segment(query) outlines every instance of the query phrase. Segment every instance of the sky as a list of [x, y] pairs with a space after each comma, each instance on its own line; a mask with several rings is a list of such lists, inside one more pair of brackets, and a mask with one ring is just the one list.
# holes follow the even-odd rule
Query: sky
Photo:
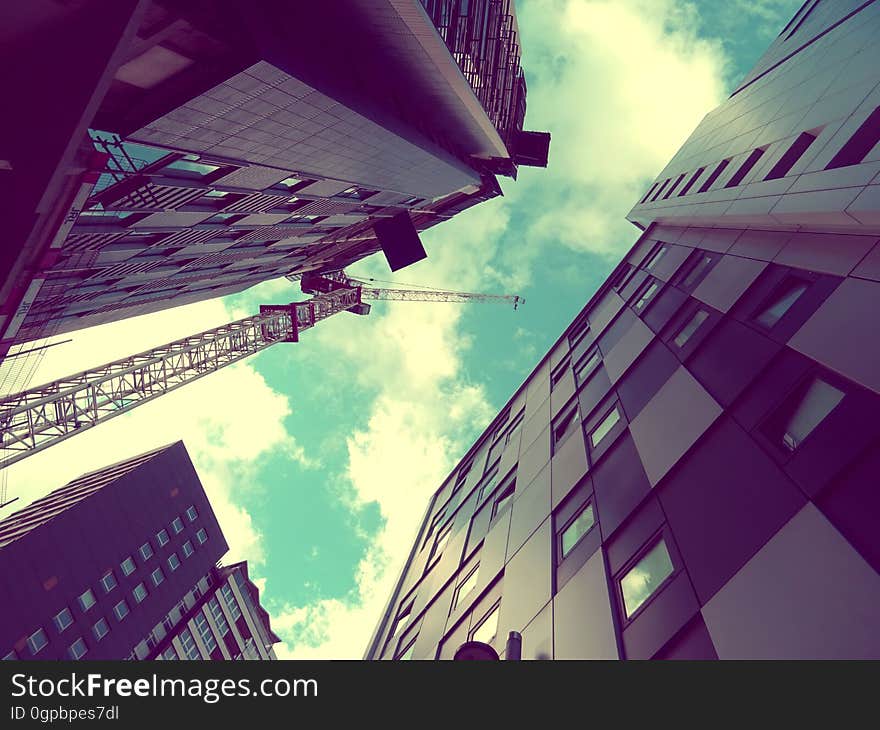
[[[280, 344], [7, 469], [9, 494], [21, 498], [7, 514], [83, 473], [155, 447], [183, 439], [231, 547], [224, 563], [246, 559], [282, 643], [275, 647], [280, 658], [361, 658], [412, 543], [429, 498], [637, 238], [639, 231], [624, 219], [627, 212], [705, 114], [723, 101], [801, 4], [795, 0], [518, 0], [517, 9], [528, 88], [526, 128], [552, 132], [549, 168], [522, 168], [516, 181], [500, 179], [504, 194], [422, 234], [428, 258], [392, 276], [380, 255], [348, 268], [351, 275], [477, 292], [520, 294], [527, 302], [517, 310], [499, 304], [376, 302], [368, 318], [340, 313], [304, 334], [299, 344]], [[48, 350], [31, 384], [37, 384], [257, 312], [258, 304], [303, 299], [297, 286], [283, 279], [266, 282], [243, 293], [72, 333], [73, 342]]]

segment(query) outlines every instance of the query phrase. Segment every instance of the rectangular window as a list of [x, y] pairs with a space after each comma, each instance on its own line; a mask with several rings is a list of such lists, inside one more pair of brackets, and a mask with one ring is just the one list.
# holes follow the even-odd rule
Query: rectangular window
[[337, 197], [348, 198], [363, 201], [375, 195], [378, 191], [360, 188], [355, 186], [352, 186], [334, 195]]
[[132, 592], [134, 598], [137, 604], [143, 602], [147, 596], [147, 590], [144, 583], [138, 583], [134, 588]]
[[450, 522], [438, 533], [431, 550], [427, 563], [427, 569], [430, 569], [442, 555], [444, 549], [451, 535], [452, 525]]
[[161, 568], [157, 567], [151, 574], [151, 580], [155, 588], [163, 582], [165, 577], [163, 572]]
[[236, 600], [233, 592], [229, 585], [224, 583], [221, 587], [221, 593], [225, 601], [234, 621], [236, 621], [241, 616], [241, 612]]
[[685, 176], [685, 173], [682, 173], [675, 181], [672, 185], [663, 196], [664, 200], [668, 199], [681, 182]]
[[185, 559], [193, 555], [194, 551], [191, 541], [186, 541], [182, 546], [182, 552]]
[[696, 312], [687, 323], [683, 325], [674, 338], [675, 345], [680, 348], [684, 347], [693, 334], [697, 331], [702, 324], [709, 316], [707, 312], [701, 309]]
[[809, 286], [809, 282], [794, 276], [789, 276], [780, 283], [752, 318], [755, 323], [767, 329], [771, 329], [791, 308], [796, 302], [807, 290]]
[[107, 635], [110, 631], [108, 623], [104, 618], [100, 618], [93, 626], [92, 632], [96, 640], [100, 641], [103, 637]]
[[114, 606], [113, 610], [114, 614], [118, 621], [122, 621], [129, 612], [129, 608], [127, 602], [123, 599]]
[[161, 529], [156, 535], [157, 541], [160, 547], [166, 545], [170, 540], [168, 533], [165, 529]]
[[868, 154], [880, 141], [880, 107], [879, 105], [868, 117], [826, 166], [825, 170], [828, 170], [861, 163]]
[[511, 443], [516, 438], [520, 431], [523, 423], [524, 415], [524, 409], [518, 413], [513, 422], [509, 427], [505, 434], [504, 442], [505, 446]]
[[208, 601], [208, 605], [211, 615], [216, 623], [219, 634], [221, 638], [229, 633], [229, 627], [224, 614], [215, 596]]
[[36, 631], [28, 638], [27, 643], [31, 655], [37, 655], [48, 643], [48, 639], [44, 630], [41, 628]]
[[561, 555], [564, 559], [584, 536], [591, 530], [595, 523], [594, 512], [592, 503], [588, 503], [581, 509], [567, 526], [563, 530], [561, 534]]
[[742, 181], [764, 154], [766, 148], [757, 148], [752, 151], [726, 184], [724, 188], [731, 188], [740, 185]]
[[[199, 179], [210, 175], [220, 169], [220, 165], [215, 165], [197, 162], [197, 161], [184, 158], [174, 161], [163, 168], [163, 172], [168, 172], [175, 176]], [[188, 157], [195, 157], [193, 154]]]
[[577, 401], [571, 407], [558, 418], [556, 420], [553, 426], [553, 453], [557, 453], [556, 452], [570, 435], [575, 432], [576, 428], [580, 421], [580, 415]]
[[634, 307], [637, 311], [641, 311], [650, 301], [659, 288], [658, 282], [652, 279], [651, 279], [643, 285], [640, 292], [636, 297]]
[[580, 340], [589, 330], [589, 319], [583, 314], [576, 319], [569, 332], [568, 336], [570, 347], [574, 348]]
[[663, 191], [670, 181], [670, 178], [667, 178], [653, 196], [652, 195], [651, 202], [656, 201], [658, 197]]
[[697, 252], [685, 272], [680, 281], [680, 286], [689, 291], [696, 287], [705, 277], [716, 261], [717, 256], [703, 252]]
[[472, 461], [469, 461], [460, 467], [456, 476], [456, 479], [453, 490], [453, 494], [455, 493], [463, 486], [472, 467]]
[[705, 171], [705, 167], [699, 167], [696, 171], [679, 193], [678, 196], [679, 197], [685, 196], [703, 173]]
[[626, 616], [630, 618], [659, 588], [675, 571], [665, 542], [662, 538], [620, 579], [620, 584]]
[[178, 517], [173, 520], [171, 524], [172, 530], [176, 535], [182, 532], [184, 528], [184, 524], [180, 517]]
[[78, 598], [78, 603], [83, 611], [88, 611], [91, 607], [95, 605], [96, 601], [94, 594], [91, 589], [86, 589]]
[[69, 609], [65, 607], [65, 608], [54, 616], [53, 621], [60, 634], [62, 632], [73, 623], [73, 618]]
[[839, 404], [845, 396], [845, 392], [820, 377], [814, 377], [796, 389], [769, 420], [762, 430], [774, 443], [788, 451], [795, 451], [800, 445]]
[[592, 447], [596, 448], [601, 441], [606, 437], [620, 420], [620, 415], [618, 407], [616, 405], [613, 410], [605, 416], [602, 420], [594, 429], [590, 434], [590, 442]]
[[201, 612], [197, 612], [194, 617], [194, 622], [201, 638], [209, 654], [216, 649], [217, 645], [210, 627], [207, 620]]
[[110, 571], [100, 578], [100, 582], [105, 593], [105, 594], [111, 592], [116, 586], [118, 584], [112, 571]]
[[406, 604], [400, 611], [397, 616], [391, 633], [389, 638], [392, 638], [400, 633], [400, 632], [409, 622], [414, 605], [414, 599]]
[[131, 574], [135, 571], [136, 567], [133, 560], [130, 556], [125, 558], [120, 565], [120, 567], [124, 575], [127, 576]]
[[494, 491], [498, 483], [499, 477], [497, 467], [489, 476], [484, 479], [480, 486], [477, 501], [478, 505]]
[[493, 468], [499, 459], [503, 451], [505, 444], [503, 438], [499, 438], [491, 446], [487, 455], [486, 470]]
[[194, 506], [189, 506], [186, 511], [186, 516], [190, 522], [194, 522], [198, 516], [198, 512]]
[[497, 633], [499, 612], [499, 605], [495, 605], [485, 617], [471, 633], [471, 640], [491, 644], [495, 638]]
[[412, 640], [400, 654], [396, 658], [397, 661], [407, 661], [412, 660], [414, 651], [414, 647], [416, 642], [417, 637], [414, 637]]
[[660, 243], [644, 265], [644, 268], [649, 271], [653, 269], [656, 264], [660, 261], [667, 251], [667, 245]]
[[80, 660], [87, 652], [87, 646], [83, 639], [80, 637], [71, 644], [68, 649], [68, 654], [71, 660]]
[[503, 489], [496, 498], [493, 506], [491, 518], [493, 519], [512, 501], [515, 490], [515, 483], [512, 482], [511, 484]]
[[809, 132], [802, 132], [772, 168], [764, 179], [769, 180], [779, 179], [785, 177], [810, 146], [816, 140], [817, 136]]
[[179, 636], [184, 653], [189, 660], [199, 660], [201, 657], [199, 650], [189, 629], [185, 628], [180, 632]]
[[197, 540], [200, 545], [207, 542], [208, 538], [206, 530], [203, 528], [197, 531], [196, 536]]
[[479, 565], [476, 565], [468, 574], [456, 589], [452, 607], [453, 612], [459, 606], [462, 601], [477, 585]]
[[698, 191], [700, 193], [706, 192], [711, 187], [728, 165], [730, 161], [729, 158], [721, 161], [705, 181]]
[[640, 204], [644, 204], [658, 186], [656, 181], [649, 189], [645, 196], [641, 199]]
[[142, 544], [139, 550], [141, 556], [144, 560], [148, 560], [153, 554], [153, 550], [149, 542]]
[[169, 660], [171, 661], [178, 660], [177, 654], [173, 646], [169, 646], [161, 655], [163, 660]]
[[176, 553], [172, 553], [168, 558], [167, 563], [169, 568], [172, 572], [176, 570], [180, 565], [180, 559]]
[[556, 366], [551, 374], [551, 391], [561, 381], [568, 371], [569, 365], [569, 359], [567, 356], [563, 361]]
[[601, 362], [601, 357], [598, 349], [595, 349], [585, 355], [578, 364], [575, 365], [574, 372], [576, 383], [579, 385], [583, 384]]

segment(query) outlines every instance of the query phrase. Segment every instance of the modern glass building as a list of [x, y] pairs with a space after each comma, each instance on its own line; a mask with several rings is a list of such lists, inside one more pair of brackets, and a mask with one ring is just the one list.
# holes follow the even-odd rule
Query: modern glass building
[[0, 651], [4, 659], [274, 659], [273, 644], [278, 642], [244, 562], [222, 567], [218, 561], [229, 549], [182, 441], [84, 475], [0, 521], [0, 585], [4, 597], [3, 620], [0, 624]]
[[880, 340], [876, 337], [880, 293], [880, 3], [807, 1], [728, 100], [707, 115], [628, 216], [644, 233], [432, 497], [413, 548], [365, 655], [370, 659], [449, 659], [466, 640], [489, 642], [502, 656], [509, 631], [522, 632], [522, 658], [587, 659], [879, 658], [880, 637], [875, 611], [880, 597]]

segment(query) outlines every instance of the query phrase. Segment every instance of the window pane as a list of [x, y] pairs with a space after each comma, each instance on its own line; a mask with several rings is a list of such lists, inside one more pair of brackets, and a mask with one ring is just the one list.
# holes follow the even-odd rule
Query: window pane
[[72, 615], [69, 609], [65, 608], [55, 616], [53, 620], [58, 631], [62, 632], [73, 623]]
[[453, 608], [454, 609], [460, 604], [462, 599], [466, 597], [476, 586], [478, 577], [478, 569], [474, 569], [460, 585], [457, 591]]
[[569, 413], [565, 414], [555, 427], [554, 432], [554, 446], [559, 446], [573, 431], [575, 426], [579, 421], [579, 410], [576, 405]]
[[83, 611], [89, 610], [97, 602], [91, 589], [87, 589], [84, 593], [80, 595], [78, 600], [81, 607]]
[[580, 513], [576, 518], [562, 533], [562, 557], [564, 558], [587, 532], [592, 528], [595, 523], [593, 507], [592, 504], [588, 504]]
[[94, 625], [93, 630], [94, 635], [98, 641], [105, 636], [109, 631], [109, 626], [107, 622], [104, 618], [100, 618]]
[[683, 288], [688, 288], [696, 284], [701, 278], [713, 261], [713, 257], [708, 255], [703, 255], [693, 267], [682, 282]]
[[674, 569], [665, 542], [661, 539], [620, 581], [627, 618], [632, 615], [657, 589], [664, 580], [672, 574]]
[[37, 653], [48, 644], [48, 639], [43, 629], [37, 629], [28, 639], [27, 643], [32, 655], [38, 654]]
[[474, 632], [472, 636], [472, 641], [479, 641], [485, 643], [491, 643], [494, 639], [497, 633], [498, 618], [499, 610], [497, 605]]
[[683, 347], [691, 337], [708, 317], [708, 313], [702, 310], [698, 310], [693, 316], [679, 331], [674, 340], [675, 345], [679, 347]]
[[595, 448], [608, 433], [610, 432], [620, 419], [620, 415], [617, 407], [615, 407], [598, 425], [590, 434], [591, 447]]
[[402, 654], [398, 657], [398, 661], [407, 661], [412, 659], [415, 645], [415, 641], [413, 641]]
[[600, 356], [598, 351], [595, 351], [585, 359], [581, 364], [577, 365], [575, 372], [575, 377], [578, 384], [581, 384], [586, 377], [590, 374], [600, 361]]
[[121, 564], [121, 568], [123, 572], [126, 576], [134, 572], [135, 568], [135, 564], [131, 557], [127, 557]]
[[656, 282], [652, 282], [649, 287], [645, 290], [639, 298], [634, 307], [638, 310], [642, 309], [654, 293], [658, 288], [658, 284]]
[[783, 434], [783, 443], [792, 451], [803, 441], [840, 402], [844, 398], [844, 393], [819, 378], [815, 378], [807, 389], [798, 405], [786, 423]]
[[783, 282], [760, 311], [754, 316], [754, 321], [768, 329], [774, 326], [789, 310], [808, 288], [808, 283], [800, 279], [790, 278]]
[[504, 490], [504, 491], [497, 499], [493, 508], [492, 518], [493, 518], [500, 513], [505, 506], [510, 502], [514, 494], [514, 488], [511, 487]]
[[666, 246], [662, 246], [650, 259], [645, 265], [645, 269], [650, 270], [656, 265], [665, 254], [667, 250]]

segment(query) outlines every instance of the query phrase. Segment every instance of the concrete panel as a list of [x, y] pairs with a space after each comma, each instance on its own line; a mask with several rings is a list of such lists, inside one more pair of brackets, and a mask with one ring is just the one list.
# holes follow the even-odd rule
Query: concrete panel
[[554, 508], [562, 501], [572, 488], [584, 475], [587, 471], [588, 467], [585, 444], [582, 432], [579, 428], [578, 431], [570, 436], [553, 456], [551, 460], [552, 503]]
[[551, 417], [555, 417], [559, 412], [571, 399], [575, 391], [575, 382], [573, 372], [569, 368], [565, 375], [553, 386], [550, 397], [551, 407]]
[[495, 580], [504, 566], [507, 553], [507, 546], [510, 526], [511, 510], [507, 509], [503, 512], [492, 525], [484, 541], [480, 554], [480, 570], [475, 590], [476, 595], [480, 593]]
[[598, 338], [599, 335], [623, 307], [625, 303], [616, 292], [609, 292], [596, 306], [590, 315], [590, 327], [594, 337]]
[[705, 278], [694, 291], [693, 296], [720, 311], [727, 312], [730, 308], [748, 288], [766, 266], [764, 262], [729, 255], [723, 257], [710, 271]]
[[550, 459], [550, 429], [549, 424], [537, 439], [522, 452], [517, 469], [517, 482], [523, 484], [529, 484], [547, 464]]
[[653, 331], [638, 318], [604, 358], [604, 366], [612, 382], [616, 382], [651, 342], [654, 336]]
[[880, 577], [812, 504], [808, 504], [779, 531], [716, 595], [701, 611], [719, 656], [724, 659], [880, 659], [880, 634], [877, 630], [877, 607], [880, 600]]
[[522, 660], [549, 660], [553, 658], [553, 602], [549, 602], [522, 632]]
[[629, 426], [651, 485], [655, 486], [668, 471], [718, 417], [723, 409], [683, 366], [674, 373]]
[[551, 510], [550, 467], [546, 466], [525, 490], [518, 494], [513, 505], [507, 551], [509, 555], [513, 556], [543, 521], [549, 516]]
[[730, 248], [729, 253], [764, 261], [772, 261], [778, 253], [794, 234], [786, 231], [772, 231], [750, 230], [744, 232]]
[[602, 550], [595, 553], [572, 579], [568, 581], [554, 598], [554, 659], [619, 659], [612, 617]]
[[551, 420], [550, 413], [550, 399], [549, 396], [540, 402], [535, 402], [534, 406], [527, 404], [524, 416], [524, 423], [521, 430], [520, 452], [524, 452], [536, 440], [549, 425]]
[[880, 394], [880, 339], [876, 335], [877, 329], [876, 314], [880, 305], [880, 285], [871, 281], [852, 279], [845, 279], [788, 342], [789, 346], [869, 388]]

